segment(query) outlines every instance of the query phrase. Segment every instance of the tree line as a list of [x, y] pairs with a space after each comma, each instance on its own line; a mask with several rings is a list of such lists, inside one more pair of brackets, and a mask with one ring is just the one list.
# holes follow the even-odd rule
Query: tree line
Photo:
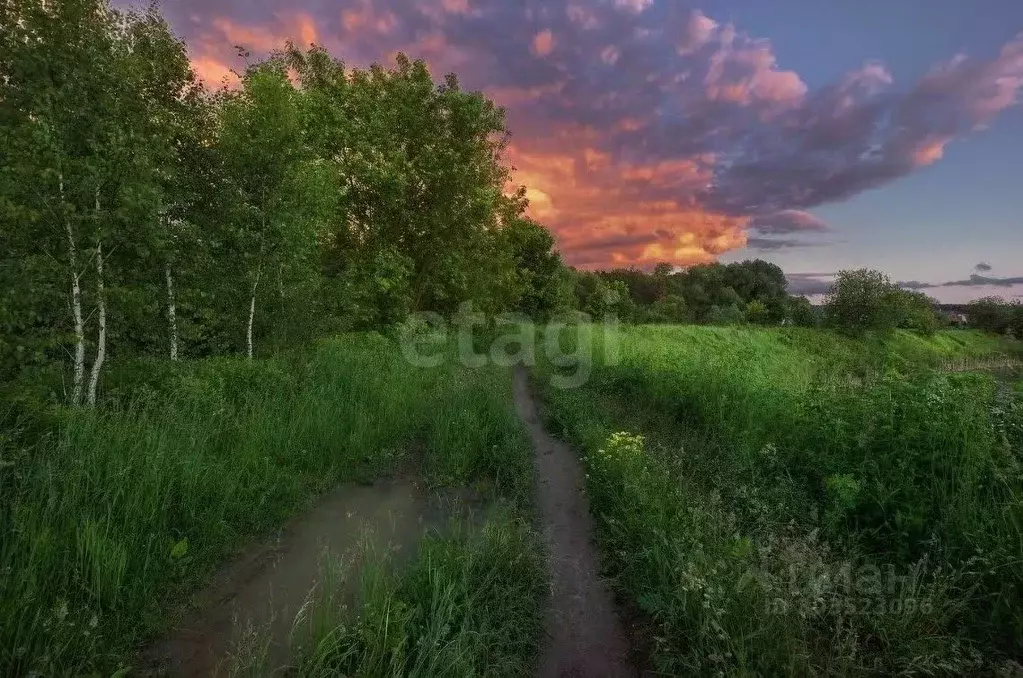
[[634, 268], [592, 272], [572, 271], [572, 300], [576, 307], [597, 318], [610, 312], [626, 321], [643, 323], [774, 324], [795, 320], [809, 324], [806, 314], [809, 303], [805, 298], [790, 296], [787, 291], [788, 283], [782, 268], [762, 260], [726, 264], [717, 263], [678, 269], [666, 263], [656, 265], [651, 273]]
[[[866, 269], [839, 271], [820, 305], [815, 306], [805, 297], [788, 293], [788, 280], [780, 267], [760, 259], [727, 264], [716, 263], [679, 269], [661, 263], [650, 272], [632, 268], [590, 272], [568, 270], [569, 304], [595, 317], [611, 314], [625, 321], [643, 323], [679, 323], [787, 325], [828, 328], [855, 336], [869, 332], [882, 333], [903, 329], [929, 335], [943, 327], [957, 324], [942, 305], [922, 292], [902, 288], [881, 271]], [[989, 332], [1023, 339], [1023, 303], [988, 297], [960, 306], [967, 326]]]
[[536, 314], [555, 301], [550, 288], [563, 268], [549, 231], [525, 216], [524, 190], [509, 193], [510, 173], [502, 158], [508, 134], [503, 110], [479, 93], [463, 91], [453, 74], [436, 84], [424, 63], [399, 54], [393, 67], [350, 68], [320, 47], [291, 46], [258, 61], [239, 49], [245, 64], [237, 87], [209, 89], [194, 74], [184, 45], [157, 10], [118, 11], [103, 0], [8, 0], [0, 10], [0, 286], [0, 381], [46, 365], [69, 366], [63, 390], [71, 404], [93, 404], [105, 362], [110, 355], [198, 356], [269, 351], [325, 333], [393, 324], [415, 309], [451, 312], [465, 300], [486, 312], [517, 310]]
[[1010, 302], [1000, 297], [990, 296], [972, 301], [963, 307], [963, 314], [970, 326], [992, 333], [1001, 335], [1010, 334], [1018, 339], [1023, 340], [1023, 303], [1019, 299]]

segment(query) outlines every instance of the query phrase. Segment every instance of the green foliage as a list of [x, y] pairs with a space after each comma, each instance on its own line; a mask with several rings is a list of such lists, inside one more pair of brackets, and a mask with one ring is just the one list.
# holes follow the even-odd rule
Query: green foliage
[[811, 302], [805, 297], [789, 297], [788, 305], [786, 317], [792, 324], [801, 327], [817, 327], [821, 320], [820, 316], [814, 308]]
[[998, 297], [985, 297], [974, 301], [967, 305], [966, 314], [970, 326], [990, 333], [1002, 335], [1008, 332], [1013, 327], [1013, 309], [1002, 299]]
[[1023, 620], [1015, 603], [1023, 586], [1020, 562], [1020, 411], [1019, 397], [980, 374], [943, 374], [933, 370], [950, 360], [1021, 349], [975, 332], [940, 332], [931, 337], [899, 330], [862, 341], [806, 329], [638, 327], [595, 332], [595, 343], [614, 342], [617, 361], [594, 349], [593, 377], [579, 390], [545, 389], [549, 419], [585, 448], [590, 496], [611, 576], [653, 626], [652, 664], [665, 674], [888, 673], [921, 671], [986, 672], [1013, 658]]
[[578, 308], [598, 317], [603, 308], [597, 300], [610, 289], [627, 292], [628, 302], [620, 305], [614, 313], [623, 320], [644, 323], [696, 322], [714, 324], [734, 324], [748, 321], [763, 324], [779, 324], [785, 319], [788, 302], [787, 281], [779, 266], [760, 260], [726, 264], [711, 264], [676, 270], [669, 264], [658, 265], [651, 274], [635, 268], [601, 271], [593, 273], [577, 272], [575, 289]]
[[[173, 364], [166, 360], [111, 367], [111, 397], [99, 411], [61, 410], [54, 421], [0, 420], [13, 436], [0, 438], [0, 573], [0, 673], [55, 675], [110, 672], [147, 637], [156, 632], [171, 601], [200, 582], [241, 544], [278, 526], [317, 495], [341, 482], [368, 479], [410, 464], [409, 450], [424, 449], [424, 474], [434, 482], [477, 485], [484, 494], [497, 492], [523, 506], [531, 486], [531, 453], [509, 404], [510, 375], [485, 369], [468, 371], [454, 364], [434, 370], [409, 370], [398, 346], [376, 334], [346, 336], [319, 345], [314, 352], [258, 361], [221, 358]], [[527, 553], [511, 553], [523, 543], [519, 526], [490, 546], [500, 549], [501, 561], [490, 563], [472, 550], [473, 595], [511, 595], [508, 591], [478, 592], [488, 578], [481, 567], [526, 568]], [[542, 580], [531, 573], [529, 580], [506, 583], [518, 593], [535, 592]], [[502, 619], [507, 608], [494, 607], [485, 611], [455, 610], [461, 615], [491, 615], [490, 620]], [[537, 598], [520, 598], [512, 607], [537, 609]], [[522, 640], [535, 627], [523, 626], [515, 637]], [[492, 646], [492, 652], [512, 652], [508, 644]]]
[[362, 577], [362, 606], [350, 611], [341, 596], [332, 594], [342, 587], [328, 576], [327, 593], [312, 601], [308, 614], [316, 623], [297, 630], [298, 674], [311, 677], [345, 675], [440, 676], [496, 675], [507, 676], [532, 676], [543, 619], [542, 608], [536, 604], [546, 595], [544, 565], [529, 527], [506, 510], [493, 515], [478, 532], [462, 527], [452, 535], [426, 537], [414, 562], [405, 571], [395, 571], [385, 559]]
[[650, 307], [645, 321], [657, 323], [671, 323], [676, 324], [686, 322], [689, 316], [687, 306], [684, 298], [678, 295], [673, 294], [669, 294], [655, 301]]
[[620, 280], [608, 279], [599, 274], [577, 271], [575, 275], [575, 294], [579, 309], [590, 316], [593, 320], [598, 321], [607, 318], [616, 318], [623, 321], [630, 321], [633, 316], [634, 305], [626, 283]]
[[746, 304], [745, 312], [745, 316], [748, 322], [755, 324], [767, 324], [770, 318], [769, 313], [769, 309], [765, 303], [759, 300], [752, 300]]
[[1012, 313], [1010, 323], [1010, 330], [1013, 336], [1018, 340], [1023, 341], [1023, 302], [1017, 301], [1012, 306]]
[[514, 216], [507, 220], [500, 232], [512, 257], [516, 279], [515, 292], [518, 299], [511, 308], [538, 321], [548, 320], [552, 315], [564, 309], [571, 303], [569, 299], [568, 278], [559, 254], [556, 250], [556, 243], [550, 231], [531, 219]]
[[855, 335], [871, 330], [882, 331], [893, 330], [897, 325], [897, 319], [895, 314], [887, 303], [895, 289], [889, 278], [880, 272], [863, 269], [856, 271], [840, 271], [827, 297], [826, 316], [828, 325], [839, 329], [848, 334]]
[[924, 293], [901, 290], [898, 296], [900, 302], [899, 309], [902, 315], [899, 327], [912, 330], [926, 336], [931, 336], [938, 330], [940, 325], [938, 315], [935, 310], [936, 302]]
[[868, 332], [888, 333], [897, 328], [913, 329], [926, 334], [933, 334], [938, 324], [932, 301], [921, 293], [909, 292], [898, 287], [884, 274], [878, 271], [861, 269], [853, 271], [840, 271], [827, 297], [826, 310], [826, 320], [829, 326], [852, 336], [861, 336]]
[[747, 320], [746, 311], [737, 304], [732, 304], [721, 306], [713, 305], [706, 311], [705, 321], [707, 324], [724, 326], [744, 324]]
[[[25, 369], [45, 371], [55, 363], [72, 373], [98, 351], [99, 284], [103, 282], [110, 356], [171, 354], [198, 357], [252, 350], [266, 354], [306, 343], [319, 335], [349, 328], [379, 328], [398, 323], [413, 309], [451, 313], [467, 300], [491, 315], [512, 310], [543, 317], [570, 304], [567, 277], [547, 229], [525, 217], [524, 191], [506, 195], [510, 177], [502, 155], [507, 136], [503, 110], [477, 92], [464, 92], [453, 74], [436, 84], [425, 64], [399, 54], [392, 68], [349, 69], [319, 46], [303, 51], [291, 46], [247, 67], [237, 88], [207, 92], [192, 72], [185, 44], [174, 36], [155, 7], [140, 13], [113, 10], [106, 0], [15, 0], [0, 14], [3, 54], [0, 85], [0, 216], [14, 227], [0, 235], [0, 381], [9, 382]], [[84, 327], [76, 331], [74, 309], [80, 308]], [[95, 264], [104, 250], [102, 281]]]

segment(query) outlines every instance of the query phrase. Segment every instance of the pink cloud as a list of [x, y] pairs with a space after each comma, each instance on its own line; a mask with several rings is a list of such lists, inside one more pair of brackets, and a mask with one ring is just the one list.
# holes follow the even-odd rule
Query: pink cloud
[[585, 30], [591, 30], [597, 27], [598, 21], [595, 15], [588, 9], [584, 6], [579, 4], [569, 4], [566, 8], [566, 14], [571, 22]]
[[533, 39], [532, 46], [534, 53], [542, 57], [547, 56], [554, 50], [554, 38], [553, 33], [549, 30], [545, 30], [536, 34]]
[[746, 230], [769, 235], [821, 232], [827, 227], [805, 210], [848, 198], [940, 161], [948, 145], [994, 122], [999, 113], [1016, 103], [1023, 85], [1023, 35], [986, 58], [957, 56], [933, 68], [915, 82], [901, 82], [881, 63], [869, 63], [811, 91], [797, 72], [780, 63], [770, 41], [752, 38], [733, 25], [667, 0], [551, 0], [526, 12], [521, 4], [488, 0], [339, 0], [328, 13], [291, 12], [282, 0], [264, 0], [250, 22], [214, 10], [227, 0], [181, 0], [179, 15], [200, 17], [185, 22], [195, 70], [207, 82], [219, 82], [236, 62], [232, 45], [241, 44], [259, 54], [280, 46], [289, 38], [303, 45], [316, 40], [353, 65], [391, 59], [399, 49], [426, 60], [436, 76], [454, 69], [468, 88], [481, 88], [507, 109], [513, 136], [508, 155], [517, 182], [525, 185], [533, 214], [552, 226], [569, 260], [582, 266], [669, 261], [680, 265], [701, 262], [750, 242]]

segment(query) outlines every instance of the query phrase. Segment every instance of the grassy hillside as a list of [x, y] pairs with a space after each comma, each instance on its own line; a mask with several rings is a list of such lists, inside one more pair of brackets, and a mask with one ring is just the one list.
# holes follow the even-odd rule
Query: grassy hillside
[[[608, 565], [625, 594], [650, 624], [649, 653], [660, 671], [685, 673], [714, 671], [773, 673], [954, 672], [989, 670], [1017, 653], [1023, 639], [1023, 615], [1016, 604], [1023, 590], [1023, 402], [992, 376], [970, 372], [946, 373], [941, 366], [1018, 355], [1019, 346], [971, 332], [946, 332], [927, 339], [902, 332], [886, 339], [857, 341], [814, 330], [686, 327], [640, 327], [609, 331], [591, 328], [595, 359], [591, 378], [578, 390], [545, 389], [550, 421], [585, 450], [592, 498]], [[558, 369], [546, 364], [544, 378]]]

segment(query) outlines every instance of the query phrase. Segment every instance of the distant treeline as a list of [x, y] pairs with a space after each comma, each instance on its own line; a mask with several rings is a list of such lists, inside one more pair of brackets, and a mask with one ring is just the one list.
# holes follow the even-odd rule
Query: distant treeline
[[572, 271], [573, 302], [577, 308], [597, 317], [610, 313], [625, 321], [641, 323], [782, 324], [833, 328], [848, 334], [906, 329], [929, 334], [944, 326], [963, 324], [997, 334], [1010, 334], [1023, 340], [1023, 304], [990, 297], [959, 305], [942, 305], [921, 292], [902, 289], [881, 272], [864, 269], [839, 272], [822, 305], [814, 307], [806, 297], [789, 295], [786, 275], [778, 265], [759, 260], [738, 263], [701, 265], [678, 270], [667, 264], [658, 265], [651, 273], [632, 268], [593, 272]]
[[598, 318], [609, 313], [627, 322], [735, 324], [741, 323], [778, 324], [786, 321], [813, 325], [815, 313], [804, 297], [793, 297], [788, 294], [786, 276], [779, 266], [760, 260], [738, 263], [701, 265], [677, 270], [669, 264], [658, 264], [651, 273], [632, 268], [593, 272], [572, 271], [573, 303], [578, 309]]

